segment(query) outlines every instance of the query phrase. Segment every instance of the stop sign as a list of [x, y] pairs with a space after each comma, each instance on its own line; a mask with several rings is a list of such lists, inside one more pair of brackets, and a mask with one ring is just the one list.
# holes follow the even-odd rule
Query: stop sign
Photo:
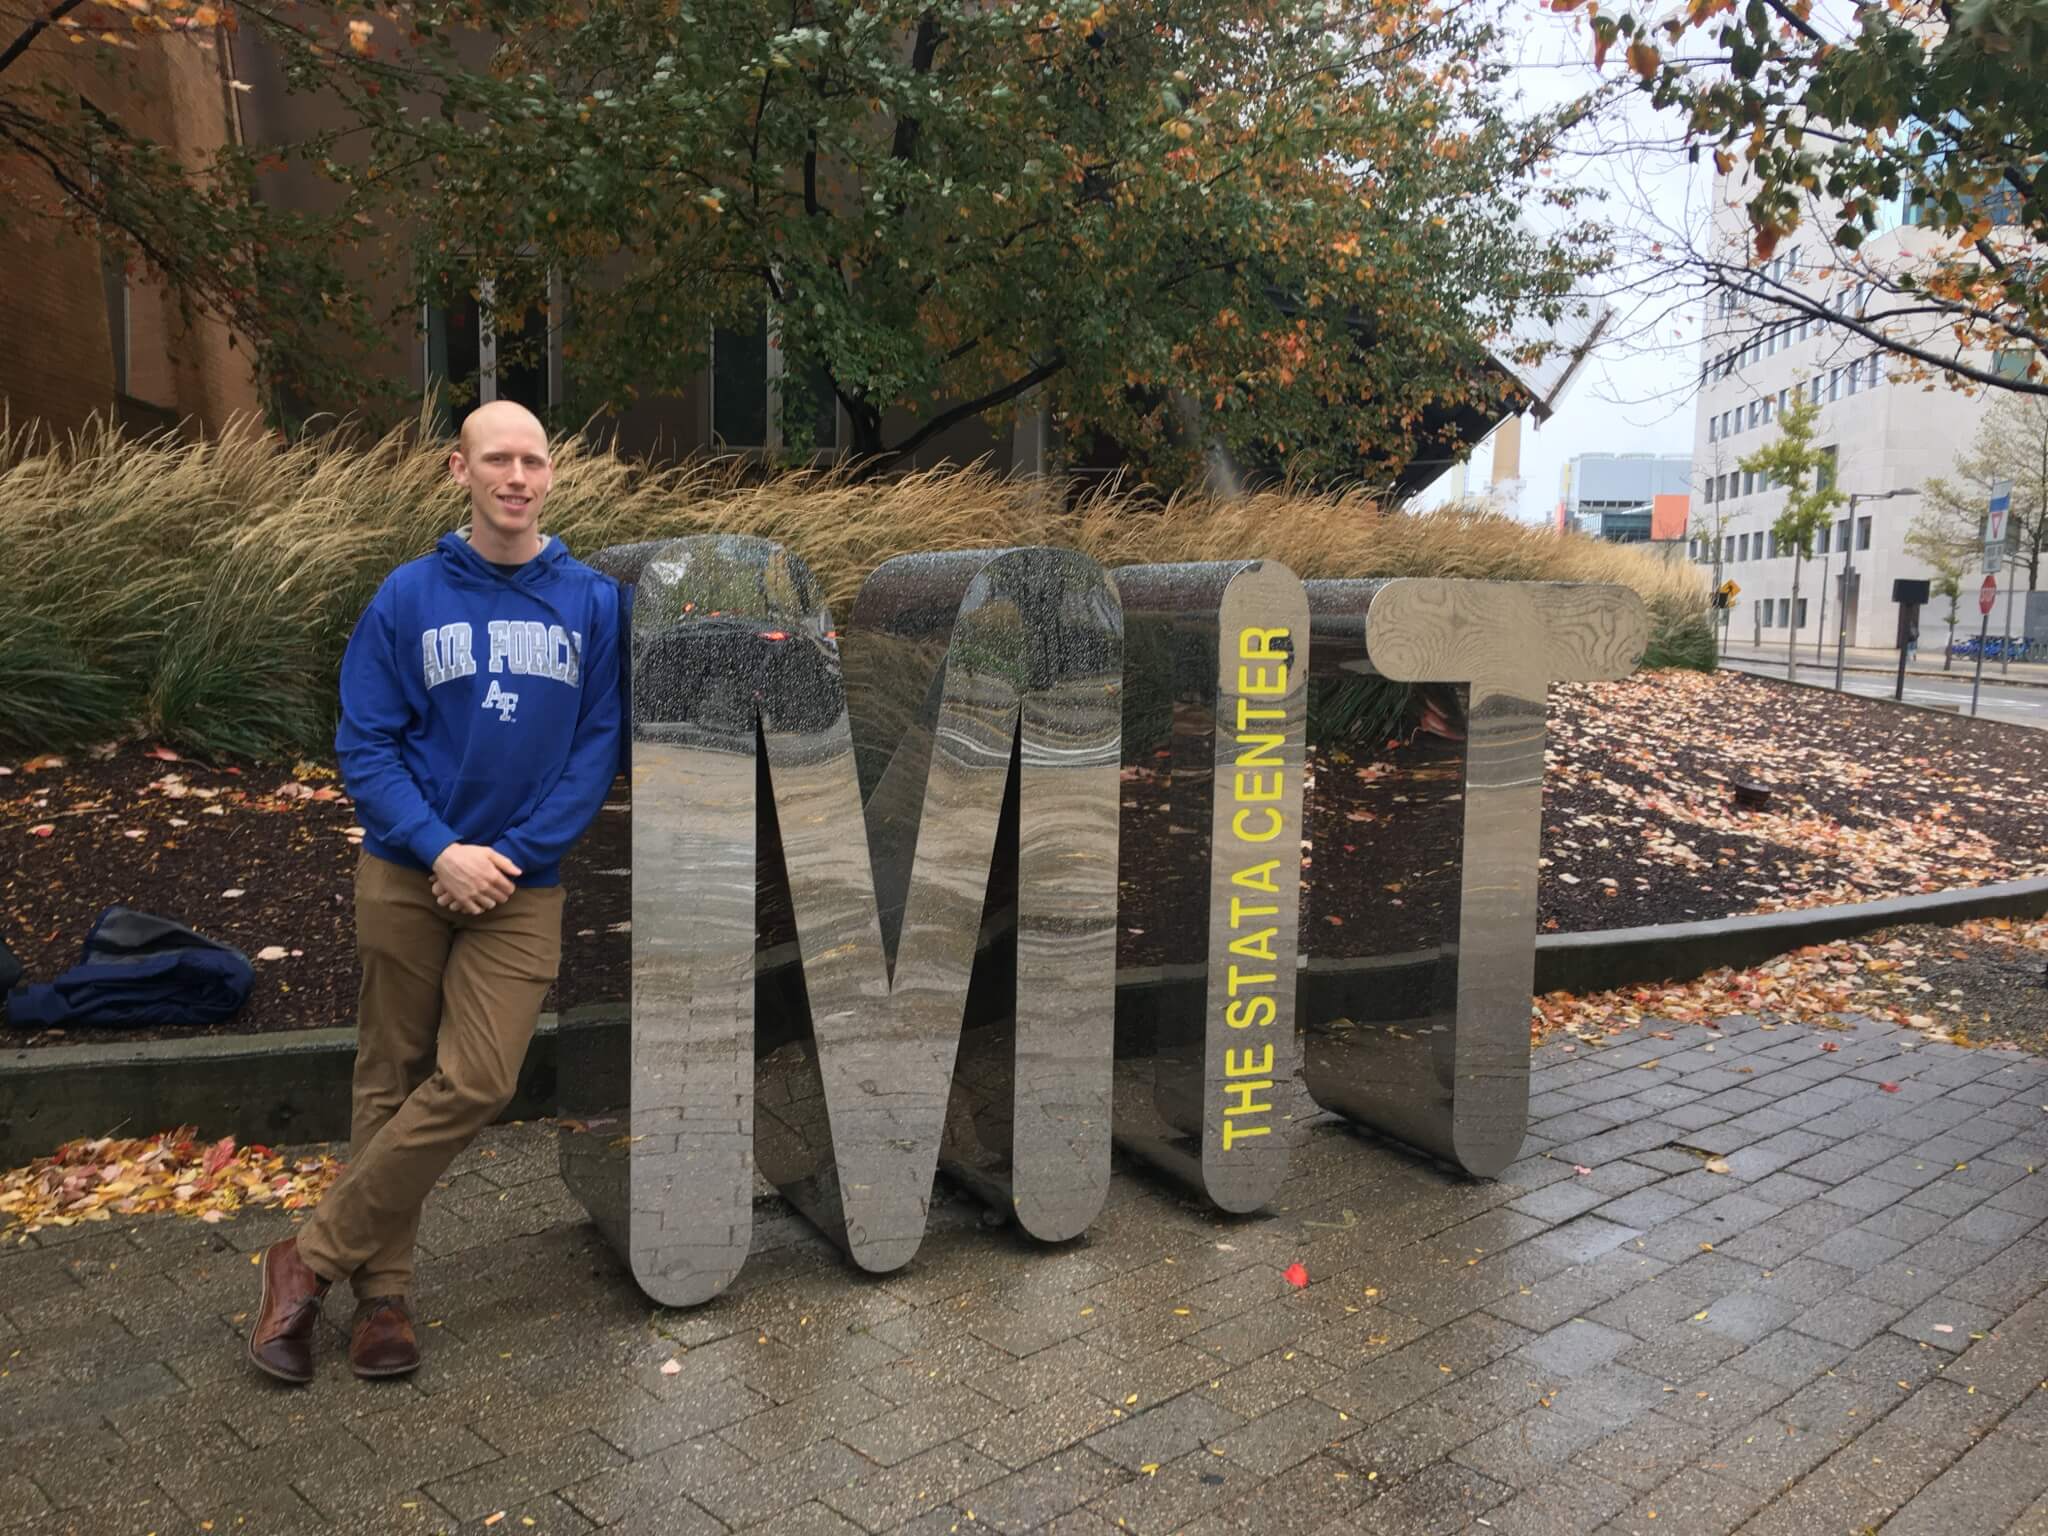
[[1981, 615], [1988, 617], [1992, 609], [1996, 592], [1996, 576], [1987, 575], [1980, 590], [1979, 606]]

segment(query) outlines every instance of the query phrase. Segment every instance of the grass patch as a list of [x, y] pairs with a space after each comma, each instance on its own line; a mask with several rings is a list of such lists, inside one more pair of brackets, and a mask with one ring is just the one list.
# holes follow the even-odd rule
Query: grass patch
[[[233, 430], [207, 442], [137, 441], [98, 426], [56, 442], [36, 430], [0, 426], [0, 698], [0, 744], [52, 751], [141, 731], [193, 750], [268, 757], [330, 750], [339, 655], [354, 621], [385, 574], [467, 520], [466, 502], [445, 476], [448, 442], [400, 432], [371, 443], [335, 438], [284, 445], [255, 430]], [[1386, 512], [1365, 492], [1304, 493], [1277, 488], [1235, 500], [1108, 486], [1069, 508], [1046, 482], [946, 468], [873, 483], [817, 471], [761, 479], [743, 462], [701, 460], [656, 468], [571, 441], [558, 445], [556, 482], [544, 524], [579, 554], [637, 540], [719, 531], [775, 538], [806, 558], [842, 616], [873, 566], [898, 553], [1045, 543], [1082, 550], [1105, 565], [1255, 557], [1278, 559], [1303, 576], [1428, 576], [1618, 582], [1641, 592], [1653, 617], [1652, 665], [1712, 666], [1705, 583], [1695, 568], [1488, 514]], [[1387, 701], [1350, 700], [1362, 723]]]

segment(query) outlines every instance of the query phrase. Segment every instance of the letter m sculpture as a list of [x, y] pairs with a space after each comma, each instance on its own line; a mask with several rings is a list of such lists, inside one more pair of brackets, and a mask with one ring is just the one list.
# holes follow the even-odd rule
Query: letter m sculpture
[[[750, 1248], [757, 1137], [762, 1175], [865, 1270], [891, 1271], [910, 1261], [922, 1238], [937, 1163], [1043, 1240], [1078, 1235], [1099, 1210], [1109, 1183], [1122, 622], [1115, 586], [1086, 556], [1041, 548], [900, 557], [877, 568], [862, 590], [843, 650], [815, 578], [796, 555], [757, 537], [704, 536], [606, 551], [597, 562], [630, 586], [630, 975], [564, 977], [564, 1028], [605, 1010], [576, 1006], [594, 988], [613, 997], [610, 1050], [563, 1041], [563, 1173], [651, 1297], [670, 1306], [707, 1301], [734, 1280]], [[615, 814], [591, 838], [602, 861]], [[972, 982], [975, 1029], [962, 1035]]]

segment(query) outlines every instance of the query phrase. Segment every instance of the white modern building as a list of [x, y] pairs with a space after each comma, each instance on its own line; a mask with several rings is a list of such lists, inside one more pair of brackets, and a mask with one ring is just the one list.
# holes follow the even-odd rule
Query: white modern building
[[[1845, 596], [1849, 645], [1891, 647], [1897, 640], [1898, 611], [1891, 600], [1895, 578], [1928, 578], [1932, 572], [1905, 550], [1905, 535], [1922, 502], [1914, 492], [1932, 475], [1953, 476], [1953, 460], [1970, 442], [1987, 404], [1981, 390], [1967, 396], [1942, 381], [1907, 380], [1899, 362], [1837, 324], [1722, 293], [1711, 300], [1704, 333], [1693, 455], [1694, 487], [1689, 548], [1692, 558], [1738, 584], [1739, 598], [1724, 619], [1727, 644], [1785, 646], [1794, 630], [1806, 654], [1831, 651], [1844, 608], [1843, 568], [1852, 562], [1856, 578]], [[1798, 600], [1792, 597], [1794, 559], [1770, 531], [1786, 495], [1739, 462], [1774, 439], [1778, 414], [1801, 391], [1820, 406], [1815, 440], [1832, 458], [1834, 484], [1859, 498], [1853, 518], [1845, 502], [1801, 569]], [[1829, 245], [1825, 219], [1810, 219], [1767, 264], [1752, 264], [1771, 278], [1824, 300], [1833, 312], [1862, 314], [1879, 292], [1857, 273], [1911, 267], [1930, 237], [1910, 224], [1898, 224], [1870, 239], [1853, 259]], [[1746, 248], [1750, 233], [1737, 178], [1716, 178], [1713, 237], [1721, 254]], [[1946, 601], [1938, 599], [1920, 613], [1923, 643], [1932, 651], [1945, 641]], [[1974, 625], [1976, 576], [1965, 576], [1962, 608]]]
[[1576, 531], [1611, 542], [1634, 543], [1679, 536], [1679, 532], [1665, 533], [1658, 513], [1667, 508], [1675, 510], [1677, 529], [1684, 529], [1683, 503], [1692, 485], [1691, 461], [1685, 456], [1643, 453], [1594, 453], [1574, 456], [1563, 469], [1556, 523], [1560, 531]]

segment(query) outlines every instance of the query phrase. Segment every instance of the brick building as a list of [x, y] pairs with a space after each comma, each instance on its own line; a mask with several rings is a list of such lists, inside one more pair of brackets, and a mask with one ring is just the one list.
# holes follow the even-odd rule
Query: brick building
[[[228, 328], [215, 318], [185, 314], [173, 295], [139, 271], [124, 271], [119, 255], [61, 218], [58, 189], [46, 173], [17, 154], [0, 161], [0, 194], [11, 202], [0, 259], [0, 405], [17, 428], [33, 419], [60, 433], [76, 429], [96, 414], [113, 417], [136, 431], [183, 425], [187, 430], [216, 431], [232, 416], [258, 410], [259, 398], [248, 348], [231, 346]], [[201, 32], [151, 38], [133, 50], [73, 41], [53, 27], [39, 34], [9, 69], [9, 96], [28, 106], [49, 86], [175, 152], [187, 165], [200, 166], [238, 132], [224, 37]], [[0, 7], [0, 37], [12, 41], [44, 7], [7, 0]]]

